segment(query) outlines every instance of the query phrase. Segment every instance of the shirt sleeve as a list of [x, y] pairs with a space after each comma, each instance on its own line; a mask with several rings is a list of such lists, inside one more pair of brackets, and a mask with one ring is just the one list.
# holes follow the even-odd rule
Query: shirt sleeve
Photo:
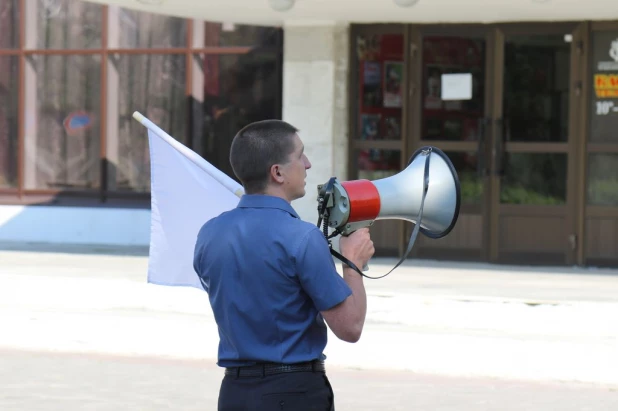
[[201, 267], [202, 249], [203, 249], [201, 241], [201, 229], [197, 238], [195, 248], [194, 246], [193, 266], [194, 270], [198, 277], [202, 286], [207, 293], [209, 293], [209, 287], [202, 277], [201, 271]]
[[305, 236], [300, 242], [295, 255], [297, 273], [302, 287], [312, 300], [316, 308], [320, 311], [325, 311], [339, 304], [352, 294], [352, 290], [337, 272], [329, 248], [327, 241], [322, 233], [316, 227], [308, 233]]

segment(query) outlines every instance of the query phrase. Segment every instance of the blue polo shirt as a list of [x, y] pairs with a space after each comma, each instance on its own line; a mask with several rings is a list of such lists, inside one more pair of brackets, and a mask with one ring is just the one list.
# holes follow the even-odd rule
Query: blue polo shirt
[[327, 328], [320, 311], [327, 310], [342, 302], [353, 292], [337, 272], [324, 235], [316, 226], [301, 220], [290, 204], [281, 198], [263, 195], [244, 195], [236, 208], [208, 221], [199, 232], [194, 253], [194, 269], [201, 279], [210, 301], [217, 324], [220, 338], [217, 364], [222, 367], [250, 365], [260, 362], [293, 363], [325, 358], [323, 351], [327, 342]]

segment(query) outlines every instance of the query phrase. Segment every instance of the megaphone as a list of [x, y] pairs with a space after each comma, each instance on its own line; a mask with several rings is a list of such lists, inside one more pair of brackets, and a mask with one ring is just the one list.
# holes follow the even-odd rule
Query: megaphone
[[324, 234], [329, 238], [335, 235], [328, 236], [328, 227], [333, 228], [336, 234], [348, 235], [361, 228], [371, 226], [377, 220], [395, 219], [406, 220], [416, 225], [407, 251], [402, 260], [407, 256], [419, 231], [429, 238], [436, 239], [441, 238], [449, 234], [457, 222], [461, 203], [460, 185], [456, 170], [447, 155], [437, 147], [426, 146], [418, 149], [411, 157], [406, 168], [397, 174], [387, 178], [372, 181], [365, 179], [345, 181], [341, 182], [335, 176], [325, 184], [318, 185], [318, 210], [319, 216], [318, 225], [323, 224]]

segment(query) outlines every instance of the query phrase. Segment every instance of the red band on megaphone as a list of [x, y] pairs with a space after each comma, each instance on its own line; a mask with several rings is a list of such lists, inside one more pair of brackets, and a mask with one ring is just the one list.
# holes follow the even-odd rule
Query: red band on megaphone
[[353, 180], [340, 183], [342, 184], [348, 195], [350, 202], [350, 214], [348, 222], [354, 222], [374, 220], [379, 215], [381, 203], [379, 193], [375, 185], [370, 180]]

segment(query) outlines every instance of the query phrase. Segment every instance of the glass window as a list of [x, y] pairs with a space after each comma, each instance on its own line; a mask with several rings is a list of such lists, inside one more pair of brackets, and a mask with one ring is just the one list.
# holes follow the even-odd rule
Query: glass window
[[103, 5], [83, 1], [67, 0], [36, 0], [37, 23], [36, 30], [36, 43], [29, 48], [46, 49], [84, 49], [101, 48], [101, 37], [102, 31]]
[[519, 36], [508, 38], [505, 43], [504, 82], [504, 115], [506, 130], [506, 139], [512, 141], [539, 142], [563, 142], [568, 140], [571, 44], [565, 41], [565, 35], [535, 35], [533, 36]]
[[478, 158], [476, 150], [471, 152], [444, 152], [446, 154], [453, 164], [457, 173], [460, 182], [461, 198], [463, 204], [480, 204], [483, 196], [483, 182], [479, 175], [478, 164]]
[[[485, 89], [485, 60], [486, 46], [484, 38], [436, 36], [428, 36], [423, 38], [422, 95], [422, 125], [421, 138], [425, 140], [466, 141], [476, 141], [481, 131], [480, 123], [484, 115]], [[464, 73], [472, 75], [472, 98], [460, 100], [442, 100], [442, 74]]]
[[589, 166], [587, 192], [587, 202], [589, 205], [602, 206], [618, 206], [618, 154], [595, 154], [589, 154]]
[[120, 55], [114, 56], [114, 64], [119, 80], [118, 90], [109, 93], [117, 93], [118, 105], [118, 129], [113, 138], [117, 138], [116, 153], [111, 152], [112, 148], [108, 146], [108, 157], [117, 159], [117, 164], [111, 164], [108, 173], [109, 179], [116, 183], [110, 184], [110, 189], [119, 191], [150, 192], [150, 157], [148, 141], [144, 127], [132, 118], [133, 111], [139, 111], [172, 136], [185, 144], [186, 124], [185, 109], [186, 105], [185, 88], [186, 77], [185, 64], [186, 60], [184, 55], [171, 54], [165, 55]]
[[592, 62], [591, 67], [592, 71], [590, 80], [592, 83], [590, 99], [590, 128], [589, 137], [592, 142], [601, 142], [618, 143], [618, 99], [618, 42], [618, 31], [611, 32], [592, 32]]
[[358, 88], [358, 97], [356, 101], [357, 122], [356, 131], [356, 140], [401, 140], [401, 111], [403, 99], [403, 77], [404, 73], [403, 54], [403, 34], [389, 34], [381, 35], [361, 34], [356, 39], [356, 53]]
[[567, 155], [562, 153], [508, 153], [503, 164], [504, 175], [501, 182], [501, 202], [507, 204], [548, 205], [562, 205], [566, 203]]
[[0, 188], [17, 187], [18, 145], [18, 80], [18, 57], [10, 56], [0, 56]]
[[186, 47], [187, 43], [187, 21], [181, 18], [156, 14], [142, 12], [119, 8], [113, 8], [111, 12], [110, 19], [117, 19], [119, 27], [119, 48], [165, 48]]
[[193, 144], [196, 151], [212, 164], [231, 177], [236, 178], [229, 163], [229, 152], [232, 140], [238, 131], [247, 124], [260, 120], [281, 118], [280, 100], [281, 96], [280, 62], [276, 53], [251, 53], [240, 55], [197, 55], [196, 59], [204, 74], [204, 101], [194, 107], [195, 112], [194, 117], [200, 126], [194, 138]]
[[19, 43], [19, 0], [0, 0], [0, 49], [19, 48]]
[[[100, 180], [99, 170], [100, 160], [99, 138], [100, 98], [100, 57], [89, 55], [34, 55], [29, 58], [30, 71], [36, 78], [36, 89], [32, 91], [27, 83], [25, 154], [27, 163], [34, 164], [33, 168], [26, 163], [26, 189], [53, 189], [84, 190], [98, 187]], [[30, 108], [36, 113], [34, 118], [27, 116]]]
[[354, 158], [350, 159], [355, 162], [358, 170], [358, 179], [362, 179], [375, 180], [389, 177], [396, 174], [401, 171], [401, 150], [370, 149], [364, 150], [357, 150]]
[[208, 47], [257, 47], [262, 46], [267, 47], [269, 46], [274, 47], [279, 45], [282, 35], [282, 30], [276, 27], [268, 27], [237, 24], [223, 23], [205, 22], [205, 41], [204, 45]]

